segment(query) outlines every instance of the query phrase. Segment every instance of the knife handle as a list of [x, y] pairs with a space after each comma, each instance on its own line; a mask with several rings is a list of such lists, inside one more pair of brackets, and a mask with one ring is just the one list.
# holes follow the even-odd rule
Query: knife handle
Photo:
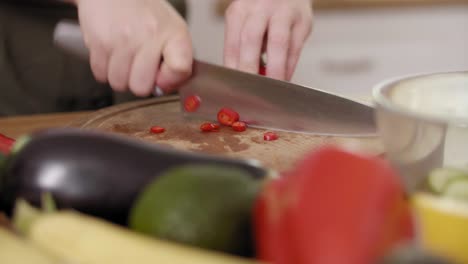
[[[74, 55], [82, 59], [89, 61], [89, 50], [85, 44], [81, 29], [78, 23], [72, 20], [65, 19], [58, 22], [54, 30], [53, 39], [54, 45], [69, 53]], [[153, 95], [157, 97], [164, 95], [163, 90], [156, 85], [153, 91]]]
[[78, 23], [72, 20], [62, 20], [57, 23], [55, 28], [53, 37], [54, 45], [72, 54], [77, 56], [82, 59], [89, 60], [89, 51], [85, 44], [81, 30], [81, 29]]

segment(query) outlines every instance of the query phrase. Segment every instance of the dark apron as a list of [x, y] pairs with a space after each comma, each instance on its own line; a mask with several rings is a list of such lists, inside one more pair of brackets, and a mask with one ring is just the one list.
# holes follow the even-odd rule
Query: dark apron
[[[137, 99], [129, 93], [114, 93], [107, 84], [99, 84], [94, 78], [90, 69], [89, 62], [81, 60], [58, 49], [52, 43], [54, 27], [61, 18], [78, 19], [75, 8], [62, 4], [44, 1], [13, 1], [0, 1], [0, 116], [6, 116], [58, 112], [67, 112], [98, 109], [119, 103]], [[184, 17], [186, 16], [186, 8], [184, 0], [172, 0], [171, 2]]]

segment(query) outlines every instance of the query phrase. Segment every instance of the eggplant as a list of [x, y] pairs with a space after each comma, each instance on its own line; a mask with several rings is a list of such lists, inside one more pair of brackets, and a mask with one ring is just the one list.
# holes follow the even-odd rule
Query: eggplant
[[42, 131], [31, 134], [26, 142], [20, 147], [15, 149], [8, 159], [0, 176], [0, 209], [11, 215], [15, 201], [20, 197], [35, 206], [41, 206], [41, 196], [46, 193], [51, 194], [58, 208], [72, 209], [108, 220], [117, 224], [127, 225], [128, 215], [135, 200], [144, 187], [164, 171], [176, 166], [191, 164], [213, 164], [225, 166], [226, 169], [233, 168], [243, 169], [253, 177], [260, 180], [267, 175], [266, 169], [254, 163], [243, 160], [182, 151], [155, 144], [150, 144], [121, 135], [95, 131], [70, 128], [61, 128]]

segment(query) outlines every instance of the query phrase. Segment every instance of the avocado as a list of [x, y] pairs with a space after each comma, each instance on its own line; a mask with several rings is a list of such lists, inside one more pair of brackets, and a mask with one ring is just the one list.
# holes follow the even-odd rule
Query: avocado
[[261, 181], [253, 177], [248, 173], [237, 168], [214, 165], [185, 165], [167, 171], [161, 175], [144, 190], [137, 200], [131, 212], [129, 223], [130, 228], [136, 231], [159, 238], [182, 243], [197, 247], [219, 251], [226, 253], [249, 257], [254, 256], [251, 226], [253, 204], [259, 189]]

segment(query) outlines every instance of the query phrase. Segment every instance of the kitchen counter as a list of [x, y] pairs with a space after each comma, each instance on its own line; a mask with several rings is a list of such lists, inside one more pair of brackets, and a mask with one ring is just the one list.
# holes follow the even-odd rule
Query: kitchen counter
[[89, 112], [76, 112], [72, 113], [59, 113], [45, 114], [35, 115], [19, 116], [3, 118], [0, 118], [0, 133], [13, 138], [17, 138], [25, 134], [27, 134], [37, 130], [50, 128], [63, 127], [68, 125], [72, 121], [78, 118], [84, 117]]

